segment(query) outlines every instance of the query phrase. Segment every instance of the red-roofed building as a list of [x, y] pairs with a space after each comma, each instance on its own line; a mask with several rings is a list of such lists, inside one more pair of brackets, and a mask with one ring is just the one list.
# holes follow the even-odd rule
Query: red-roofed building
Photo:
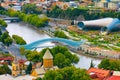
[[22, 59], [18, 60], [18, 61], [20, 69], [21, 70], [27, 69], [26, 68], [26, 67], [24, 63], [27, 61], [25, 60]]
[[106, 80], [120, 80], [120, 76], [111, 76], [111, 77]]
[[3, 60], [8, 61], [6, 60], [10, 61], [13, 61], [13, 57], [1, 57], [0, 60]]
[[90, 76], [93, 80], [106, 80], [110, 75], [110, 70], [106, 70], [95, 68], [91, 68], [87, 71]]
[[10, 64], [13, 60], [15, 58], [11, 57], [0, 57], [0, 64]]

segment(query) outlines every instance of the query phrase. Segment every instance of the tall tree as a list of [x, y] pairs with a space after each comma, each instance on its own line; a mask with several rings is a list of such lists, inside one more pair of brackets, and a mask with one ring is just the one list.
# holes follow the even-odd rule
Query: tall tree
[[6, 65], [0, 66], [0, 74], [11, 74], [11, 71], [9, 67], [7, 66], [9, 65], [4, 64]]
[[32, 68], [32, 63], [30, 62], [31, 63], [27, 66], [26, 73], [27, 74], [31, 74]]
[[92, 60], [91, 59], [90, 68], [91, 68], [95, 66]]

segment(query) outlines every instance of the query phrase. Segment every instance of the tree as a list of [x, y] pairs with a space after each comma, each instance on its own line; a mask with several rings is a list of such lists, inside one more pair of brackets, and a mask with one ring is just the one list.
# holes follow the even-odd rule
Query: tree
[[0, 26], [5, 27], [7, 27], [7, 23], [3, 20], [0, 20]]
[[[0, 7], [0, 10], [4, 10], [6, 9], [1, 6]], [[3, 2], [3, 1], [4, 0], [0, 1]]]
[[99, 68], [108, 69], [109, 69], [110, 65], [110, 61], [107, 57], [105, 60], [104, 58], [98, 66]]
[[0, 28], [0, 37], [2, 34], [2, 32]]
[[73, 67], [66, 67], [55, 71], [51, 70], [46, 72], [43, 78], [43, 80], [91, 80], [91, 79], [87, 73], [86, 74], [86, 70], [78, 68], [76, 68], [72, 66]]
[[54, 58], [53, 61], [54, 61], [54, 65], [55, 65], [61, 68], [68, 66], [71, 66], [72, 63], [76, 63], [80, 60], [79, 59], [76, 55], [71, 53], [72, 52], [69, 52], [68, 48], [67, 48], [63, 46], [56, 46], [51, 49], [47, 48], [44, 49], [40, 52], [27, 50], [25, 51], [25, 55], [28, 61], [29, 60], [34, 62], [41, 61], [42, 61], [44, 55], [47, 49], [49, 49]]
[[92, 60], [91, 59], [90, 68], [91, 68], [95, 66]]
[[2, 34], [0, 38], [0, 41], [7, 45], [8, 47], [11, 43], [12, 44], [13, 41], [9, 35], [8, 32], [6, 32]]
[[78, 63], [79, 59], [79, 57], [77, 55], [73, 54], [72, 57], [72, 63]]
[[4, 43], [4, 39], [7, 39], [5, 38], [9, 37], [8, 33], [6, 32], [2, 34], [0, 38], [0, 41]]
[[68, 38], [63, 31], [55, 31], [54, 34], [55, 37], [64, 38]]
[[17, 35], [12, 35], [13, 40], [14, 39], [17, 44], [22, 45], [26, 44], [26, 41], [21, 37]]
[[0, 66], [0, 74], [11, 74], [11, 70], [9, 69], [8, 65], [4, 64], [6, 65]]
[[63, 80], [63, 78], [61, 74], [60, 74], [56, 71], [48, 71], [44, 76], [46, 77], [43, 77], [43, 80]]
[[9, 67], [7, 66], [9, 65], [3, 65], [3, 68], [6, 72], [6, 74], [11, 74], [11, 71]]
[[19, 13], [19, 12], [12, 9], [8, 9], [7, 14], [8, 12], [8, 16], [13, 17], [18, 17]]
[[20, 47], [20, 53], [21, 55], [25, 55], [25, 48], [24, 47]]
[[65, 57], [62, 53], [58, 53], [57, 55], [56, 53], [54, 60], [54, 64], [58, 66], [59, 68], [63, 68], [65, 66], [64, 62], [65, 64]]
[[120, 60], [113, 60], [107, 59], [103, 59], [99, 65], [97, 66], [100, 68], [111, 70], [118, 71], [120, 70]]
[[4, 38], [4, 45], [5, 43], [8, 47], [11, 43], [12, 45], [13, 40], [9, 37], [8, 36], [5, 40]]
[[42, 80], [42, 78], [38, 77], [38, 78], [34, 80]]
[[34, 4], [26, 4], [22, 6], [22, 12], [28, 14], [40, 14], [41, 12], [41, 10]]
[[31, 74], [32, 68], [32, 63], [30, 62], [31, 63], [27, 66], [26, 73], [27, 74]]

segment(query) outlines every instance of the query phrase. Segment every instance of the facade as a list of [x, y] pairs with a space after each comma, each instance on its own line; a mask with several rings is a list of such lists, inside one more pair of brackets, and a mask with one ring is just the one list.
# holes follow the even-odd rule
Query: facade
[[25, 63], [25, 60], [20, 59], [22, 60], [18, 60], [15, 58], [12, 64], [12, 76], [16, 76], [14, 77], [21, 75], [25, 75], [25, 71], [26, 67], [24, 63]]
[[95, 5], [96, 8], [101, 8], [112, 9], [113, 10], [118, 8], [118, 4], [117, 3], [109, 2], [96, 2]]
[[16, 76], [20, 75], [20, 69], [19, 64], [17, 59], [15, 58], [12, 64], [12, 76]]

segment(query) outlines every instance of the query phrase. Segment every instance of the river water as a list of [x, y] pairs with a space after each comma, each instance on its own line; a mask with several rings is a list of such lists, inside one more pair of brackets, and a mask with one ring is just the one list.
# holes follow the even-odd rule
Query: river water
[[[8, 31], [11, 37], [14, 33], [15, 34], [18, 35], [22, 37], [23, 37], [24, 40], [28, 43], [34, 42], [34, 41], [46, 38], [49, 38], [49, 36], [45, 34], [41, 33], [36, 30], [32, 28], [27, 24], [19, 23], [8, 23], [8, 27], [6, 28]], [[93, 62], [95, 65], [96, 68], [97, 66], [100, 62], [102, 60], [99, 60], [88, 57], [82, 55], [78, 55], [77, 53], [77, 55], [80, 59], [80, 60], [77, 65], [76, 63], [75, 66], [79, 68], [79, 67], [82, 68], [88, 69], [90, 65], [91, 60], [93, 60]], [[54, 44], [50, 42], [45, 43], [38, 46], [54, 46]], [[41, 50], [40, 48], [39, 50]]]

